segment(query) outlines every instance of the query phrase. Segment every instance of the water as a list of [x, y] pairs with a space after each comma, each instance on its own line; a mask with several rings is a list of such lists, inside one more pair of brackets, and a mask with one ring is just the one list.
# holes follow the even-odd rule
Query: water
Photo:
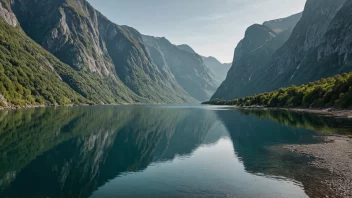
[[0, 111], [0, 197], [72, 198], [87, 197], [97, 198], [126, 197], [305, 197], [317, 195], [316, 189], [323, 186], [312, 177], [307, 177], [307, 173], [313, 175], [326, 174], [320, 170], [316, 170], [306, 165], [307, 158], [295, 155], [280, 149], [279, 144], [307, 144], [319, 141], [313, 136], [323, 133], [327, 134], [332, 132], [343, 134], [351, 132], [350, 122], [343, 120], [337, 120], [306, 114], [298, 114], [275, 111], [241, 111], [226, 107], [190, 106], [105, 106], [103, 107], [88, 107], [32, 109], [13, 111]]

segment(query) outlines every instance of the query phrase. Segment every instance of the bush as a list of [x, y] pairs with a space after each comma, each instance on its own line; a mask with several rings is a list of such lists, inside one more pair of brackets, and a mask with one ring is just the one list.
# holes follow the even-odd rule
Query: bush
[[335, 76], [330, 78], [322, 79], [318, 81], [309, 83], [298, 87], [293, 85], [287, 88], [282, 88], [276, 91], [270, 92], [248, 97], [236, 99], [231, 101], [226, 101], [218, 99], [207, 102], [203, 104], [229, 105], [228, 104], [240, 106], [252, 106], [256, 105], [270, 107], [306, 107], [323, 108], [328, 107], [347, 108], [352, 107], [352, 73], [344, 74]]

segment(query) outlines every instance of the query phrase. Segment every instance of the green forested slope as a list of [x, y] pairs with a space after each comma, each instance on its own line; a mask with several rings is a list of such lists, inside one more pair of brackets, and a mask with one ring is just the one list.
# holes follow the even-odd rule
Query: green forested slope
[[97, 11], [84, 0], [47, 0], [43, 1], [19, 0], [0, 0], [1, 40], [1, 72], [0, 107], [17, 107], [37, 105], [67, 105], [84, 103], [99, 104], [148, 103], [190, 103], [195, 101], [177, 82], [172, 74], [161, 69], [152, 63], [148, 52], [142, 41], [141, 36], [137, 31], [131, 32], [113, 23]]
[[87, 81], [82, 85], [89, 85], [89, 89], [76, 88], [83, 96], [93, 100], [98, 103], [188, 103], [195, 100], [186, 93], [173, 79], [173, 75], [163, 74], [156, 66], [151, 63], [149, 55], [141, 39], [138, 31], [129, 31], [122, 27], [112, 22], [96, 10], [85, 0], [41, 0], [37, 1], [27, 0], [14, 0], [11, 4], [11, 11], [15, 16], [24, 32], [37, 43], [64, 63], [68, 65], [72, 68], [83, 78], [78, 82]]
[[[8, 25], [0, 19], [0, 106], [10, 106], [47, 105], [56, 104], [63, 105], [83, 103], [89, 102], [89, 100], [85, 99], [66, 84], [63, 80], [66, 80], [70, 83], [74, 84], [74, 75], [69, 67], [59, 62], [55, 57], [51, 55], [30, 39], [19, 29]], [[77, 84], [76, 86], [81, 86]]]
[[114, 86], [117, 80], [109, 78], [101, 78], [88, 72], [84, 73], [75, 70], [71, 67], [63, 63], [32, 40], [18, 27], [13, 27], [4, 22], [0, 18], [0, 107], [6, 107], [40, 105], [54, 105], [91, 104], [109, 104], [143, 102], [147, 101], [134, 94], [129, 90]]
[[282, 88], [278, 90], [257, 95], [233, 100], [222, 100], [216, 99], [203, 104], [226, 105], [251, 106], [256, 105], [270, 107], [307, 107], [320, 108], [329, 107], [344, 108], [348, 108], [352, 107], [352, 73], [347, 74], [339, 75], [333, 77], [324, 79], [314, 82], [303, 85], [298, 87], [293, 85], [287, 88]]

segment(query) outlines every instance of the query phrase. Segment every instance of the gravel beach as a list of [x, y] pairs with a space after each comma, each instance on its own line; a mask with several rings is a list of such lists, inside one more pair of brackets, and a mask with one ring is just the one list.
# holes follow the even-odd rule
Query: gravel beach
[[309, 164], [317, 168], [325, 169], [332, 173], [335, 177], [331, 178], [327, 180], [323, 181], [328, 186], [335, 192], [337, 197], [352, 197], [352, 136], [327, 136], [325, 137], [318, 137], [323, 139], [322, 143], [307, 145], [284, 145], [284, 149], [294, 152], [310, 156], [315, 159]]
[[304, 113], [315, 114], [328, 117], [339, 118], [352, 119], [352, 110], [350, 109], [343, 109], [327, 108], [323, 109], [305, 108], [284, 108], [274, 107], [274, 108], [259, 106], [253, 106], [241, 107], [233, 106], [238, 109], [261, 110], [269, 110], [274, 111], [276, 110], [293, 112], [300, 113]]

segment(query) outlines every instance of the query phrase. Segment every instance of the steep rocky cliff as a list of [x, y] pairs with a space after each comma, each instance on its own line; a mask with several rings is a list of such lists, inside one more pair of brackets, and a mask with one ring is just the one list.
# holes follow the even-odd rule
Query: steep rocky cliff
[[262, 24], [264, 25], [271, 28], [275, 31], [277, 32], [281, 32], [287, 30], [292, 29], [296, 26], [297, 22], [301, 19], [303, 13], [301, 12], [302, 13], [298, 13], [285, 18], [278, 19], [274, 20], [266, 21]]
[[232, 66], [228, 73], [226, 80], [222, 84], [212, 98], [216, 98], [231, 99], [245, 96], [255, 89], [256, 84], [250, 84], [256, 81], [262, 75], [262, 71], [272, 59], [273, 54], [287, 41], [295, 25], [301, 17], [301, 14], [296, 14], [287, 18], [265, 22], [263, 25], [255, 24], [249, 27], [246, 31], [244, 39], [240, 41], [237, 47], [236, 47]]
[[[303, 84], [334, 75], [352, 71], [352, 56], [351, 47], [352, 43], [351, 30], [351, 17], [352, 5], [351, 1], [341, 0], [332, 1], [328, 0], [308, 0], [305, 7], [301, 20], [298, 22], [289, 38], [282, 47], [278, 48], [272, 56], [263, 64], [258, 64], [257, 67], [261, 67], [258, 72], [261, 75], [254, 75], [248, 80], [243, 80], [249, 76], [244, 76], [239, 72], [234, 72], [228, 76], [229, 80], [227, 80], [213, 97], [214, 98], [232, 99], [274, 90], [281, 87], [286, 87], [292, 84], [297, 85]], [[239, 78], [242, 78], [242, 82], [235, 81]], [[236, 69], [232, 68], [233, 72]]]
[[144, 35], [143, 40], [145, 43], [152, 58], [153, 63], [155, 63], [160, 68], [168, 67], [172, 73], [175, 77], [177, 81], [186, 92], [193, 97], [200, 101], [209, 99], [214, 92], [216, 91], [217, 85], [210, 71], [203, 62], [202, 57], [195, 53], [193, 49], [186, 45], [180, 46], [173, 45], [172, 43], [165, 38], [160, 38], [149, 36]]
[[277, 51], [265, 72], [261, 81], [263, 86], [258, 86], [254, 93], [272, 90], [281, 87], [289, 86], [291, 84], [299, 85], [334, 75], [352, 71], [351, 45], [352, 41], [351, 36], [351, 14], [349, 13], [352, 9], [350, 1], [341, 0], [333, 1], [325, 0], [321, 1], [313, 0], [308, 0], [302, 18], [295, 28], [290, 38], [284, 46]]
[[177, 45], [178, 48], [185, 51], [192, 53], [196, 53], [193, 49], [193, 48], [186, 44], [180, 44], [182, 45]]
[[[55, 57], [43, 49], [24, 34], [20, 29], [13, 27], [18, 22], [8, 24], [0, 18], [0, 107], [25, 106], [49, 104], [56, 104], [63, 105], [72, 104], [89, 103], [90, 101], [72, 89], [67, 83], [75, 84], [78, 81], [84, 83], [73, 69], [57, 60]], [[79, 82], [77, 85], [81, 85]]]
[[[209, 73], [213, 78], [213, 79], [218, 86], [224, 81], [227, 75], [227, 73], [231, 67], [232, 63], [222, 63], [214, 57], [211, 56], [207, 57], [200, 55], [205, 65], [210, 71], [210, 73]], [[196, 54], [199, 54], [193, 50], [190, 46], [186, 44], [181, 44], [183, 45], [177, 45], [178, 48], [185, 51]]]
[[11, 0], [1, 0], [2, 4], [0, 11], [0, 15], [7, 23], [23, 29], [26, 34], [64, 63], [70, 66], [82, 79], [77, 83], [67, 82], [71, 88], [86, 98], [96, 103], [132, 103], [136, 102], [147, 103], [186, 103], [196, 101], [187, 94], [176, 81], [174, 76], [170, 73], [166, 74], [153, 64], [141, 37], [137, 31], [132, 32], [111, 22], [92, 7], [84, 0]]

